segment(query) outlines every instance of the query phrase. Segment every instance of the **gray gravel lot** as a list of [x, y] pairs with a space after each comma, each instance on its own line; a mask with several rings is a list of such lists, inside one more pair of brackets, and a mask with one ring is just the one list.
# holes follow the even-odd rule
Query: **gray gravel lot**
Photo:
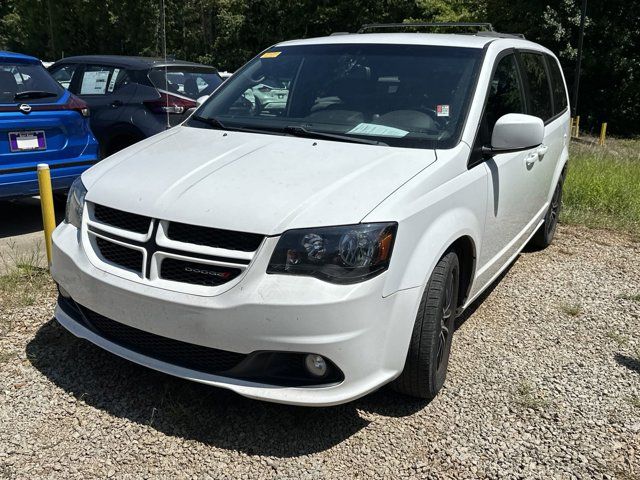
[[308, 409], [250, 401], [232, 393], [183, 381], [130, 364], [68, 334], [51, 319], [54, 302], [52, 286], [32, 307], [0, 309], [0, 319], [9, 331], [0, 340], [0, 477], [133, 478], [355, 478], [386, 477], [444, 478], [640, 478], [640, 244], [640, 240], [612, 233], [562, 226], [554, 246], [543, 252], [524, 252], [493, 290], [465, 314], [456, 333], [446, 388], [430, 403], [405, 398], [385, 389], [350, 404], [326, 409]]

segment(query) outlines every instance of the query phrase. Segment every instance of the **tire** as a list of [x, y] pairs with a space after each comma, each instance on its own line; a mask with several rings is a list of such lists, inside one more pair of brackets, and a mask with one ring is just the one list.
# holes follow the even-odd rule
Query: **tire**
[[419, 307], [412, 334], [403, 372], [391, 385], [394, 390], [400, 393], [424, 399], [433, 399], [444, 385], [454, 329], [457, 307], [460, 270], [458, 256], [451, 251], [442, 257], [436, 266], [430, 278]]
[[553, 241], [557, 228], [558, 221], [562, 207], [562, 197], [563, 185], [565, 177], [565, 171], [563, 171], [557, 184], [550, 204], [545, 217], [544, 222], [536, 232], [530, 241], [530, 246], [540, 250], [549, 246]]

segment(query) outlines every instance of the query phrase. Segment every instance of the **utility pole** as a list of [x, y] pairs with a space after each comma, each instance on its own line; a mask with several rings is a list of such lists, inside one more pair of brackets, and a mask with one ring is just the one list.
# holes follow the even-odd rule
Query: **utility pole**
[[580, 21], [580, 25], [577, 58], [576, 69], [574, 81], [574, 87], [572, 103], [572, 117], [575, 117], [577, 114], [578, 96], [581, 67], [585, 23], [587, 0], [583, 0], [582, 5]]
[[49, 32], [51, 43], [52, 55], [53, 59], [52, 57], [50, 60], [55, 61], [57, 60], [56, 55], [55, 43], [53, 29], [53, 24], [51, 4], [51, 0], [47, 0], [47, 6], [49, 21]]

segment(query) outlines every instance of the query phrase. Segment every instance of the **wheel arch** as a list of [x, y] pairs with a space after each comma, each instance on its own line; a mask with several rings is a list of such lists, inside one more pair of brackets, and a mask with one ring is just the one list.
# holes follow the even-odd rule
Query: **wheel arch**
[[[409, 254], [399, 255], [399, 262], [405, 267], [393, 268], [393, 274], [388, 280], [385, 286], [384, 297], [398, 290], [417, 287], [425, 289], [432, 272], [440, 259], [449, 251], [455, 251], [460, 260], [461, 276], [459, 306], [463, 305], [470, 294], [475, 274], [483, 223], [483, 218], [478, 217], [476, 212], [465, 208], [459, 207], [445, 213], [430, 222], [428, 227], [416, 241], [411, 242], [412, 235], [408, 232], [407, 237], [400, 239], [404, 229], [408, 230], [412, 229], [412, 225], [400, 225], [398, 242], [394, 248], [394, 255], [399, 252], [395, 249], [410, 250]], [[394, 259], [392, 255], [392, 264]]]
[[451, 251], [457, 254], [460, 270], [459, 283], [458, 310], [464, 305], [469, 297], [475, 273], [477, 255], [475, 241], [468, 235], [464, 235], [455, 240], [447, 249], [443, 255]]

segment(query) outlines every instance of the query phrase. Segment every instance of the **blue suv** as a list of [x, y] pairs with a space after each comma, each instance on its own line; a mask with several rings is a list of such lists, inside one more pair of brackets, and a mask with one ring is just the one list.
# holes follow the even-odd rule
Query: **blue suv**
[[40, 163], [46, 163], [50, 165], [53, 189], [59, 191], [68, 189], [74, 179], [98, 160], [98, 143], [89, 126], [89, 109], [86, 103], [69, 92], [59, 85], [36, 58], [11, 52], [0, 51], [0, 199], [38, 194], [36, 167]]

